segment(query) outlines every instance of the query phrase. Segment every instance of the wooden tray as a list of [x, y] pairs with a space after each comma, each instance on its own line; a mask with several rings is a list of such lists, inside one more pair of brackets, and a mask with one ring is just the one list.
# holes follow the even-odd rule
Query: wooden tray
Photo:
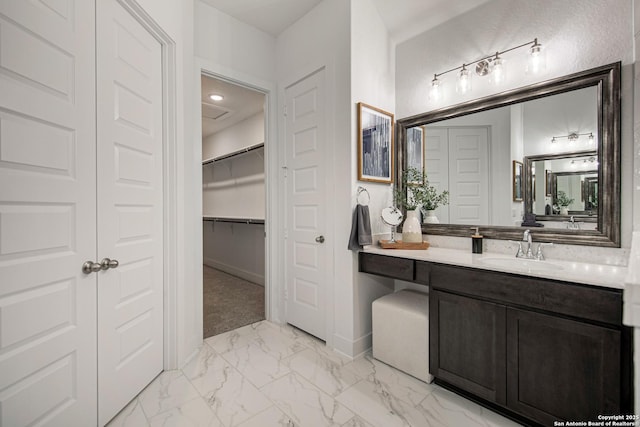
[[397, 240], [392, 243], [388, 240], [379, 240], [379, 245], [384, 249], [399, 249], [420, 250], [424, 250], [428, 249], [430, 245], [428, 241], [418, 242], [402, 242], [401, 240]]

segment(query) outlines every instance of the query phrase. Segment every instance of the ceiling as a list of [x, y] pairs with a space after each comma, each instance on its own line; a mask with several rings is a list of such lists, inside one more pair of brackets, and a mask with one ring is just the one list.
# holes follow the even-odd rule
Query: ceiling
[[[201, 77], [202, 99], [202, 137], [205, 138], [228, 127], [254, 115], [263, 110], [265, 100], [265, 96], [263, 93], [224, 81], [203, 75]], [[212, 101], [208, 96], [213, 93], [219, 94], [225, 97], [222, 101]]]
[[[419, 34], [471, 9], [489, 1], [487, 0], [372, 0], [387, 28], [392, 39], [400, 42]], [[323, 0], [200, 0], [239, 20], [274, 36], [278, 35], [321, 2]]]

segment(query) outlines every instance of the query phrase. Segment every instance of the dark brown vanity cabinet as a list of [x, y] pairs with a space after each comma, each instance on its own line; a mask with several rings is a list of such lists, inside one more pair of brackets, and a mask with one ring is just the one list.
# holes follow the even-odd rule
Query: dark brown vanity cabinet
[[412, 281], [430, 286], [429, 318], [430, 372], [440, 384], [451, 387], [492, 407], [535, 424], [554, 425], [554, 421], [597, 421], [598, 415], [632, 413], [632, 372], [631, 329], [622, 325], [622, 290], [612, 289], [504, 273], [414, 260], [413, 269], [405, 263], [412, 260], [361, 253], [360, 271], [370, 272], [366, 266], [375, 264], [376, 268], [400, 260], [405, 281], [409, 279], [406, 272], [413, 272]]

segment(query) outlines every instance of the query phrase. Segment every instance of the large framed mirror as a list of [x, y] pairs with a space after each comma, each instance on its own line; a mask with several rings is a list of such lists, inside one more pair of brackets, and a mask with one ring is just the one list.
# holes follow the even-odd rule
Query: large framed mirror
[[[397, 120], [396, 186], [402, 191], [401, 173], [407, 168], [407, 134], [422, 133], [424, 142], [423, 167], [430, 184], [440, 191], [449, 190], [449, 204], [438, 208], [435, 213], [440, 223], [423, 224], [423, 233], [435, 235], [470, 236], [470, 226], [480, 226], [484, 237], [495, 239], [521, 240], [524, 229], [530, 229], [536, 241], [611, 247], [620, 247], [620, 140], [621, 136], [620, 85], [621, 64], [619, 62], [484, 98]], [[514, 161], [524, 163], [523, 185], [524, 199], [520, 201], [513, 198], [514, 179], [512, 166]]]

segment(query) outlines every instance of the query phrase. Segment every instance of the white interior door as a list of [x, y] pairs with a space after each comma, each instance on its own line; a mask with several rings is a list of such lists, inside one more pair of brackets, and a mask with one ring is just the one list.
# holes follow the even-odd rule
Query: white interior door
[[325, 125], [324, 84], [324, 70], [321, 70], [286, 89], [286, 115], [285, 124], [287, 175], [287, 211], [285, 236], [286, 240], [286, 256], [287, 322], [322, 339], [326, 339], [325, 308], [327, 249], [329, 245], [325, 241], [327, 235], [324, 203], [326, 199], [324, 164]]
[[488, 190], [489, 180], [488, 153], [488, 129], [484, 127], [449, 128], [449, 172], [450, 210], [450, 224], [489, 224], [489, 194]]
[[94, 4], [90, 1], [47, 1], [1, 0], [0, 8], [0, 425], [9, 427], [40, 425], [73, 426], [91, 426], [96, 424], [96, 274], [86, 275], [80, 270], [84, 261], [94, 261], [96, 244], [95, 105]]
[[106, 423], [163, 369], [163, 165], [161, 44], [115, 0], [99, 0], [97, 27], [98, 159], [97, 165], [98, 187], [98, 259], [108, 258], [118, 260], [119, 267], [98, 273], [98, 372], [99, 422]]

